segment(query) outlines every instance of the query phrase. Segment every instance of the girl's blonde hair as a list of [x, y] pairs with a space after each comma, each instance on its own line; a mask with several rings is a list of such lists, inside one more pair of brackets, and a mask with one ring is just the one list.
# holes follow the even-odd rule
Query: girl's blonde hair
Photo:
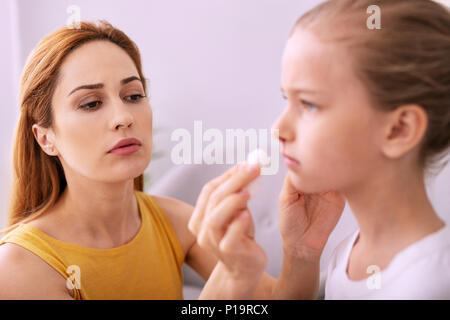
[[[57, 84], [60, 67], [65, 57], [78, 47], [88, 42], [98, 40], [110, 41], [123, 49], [131, 58], [134, 62], [141, 79], [145, 79], [143, 75], [139, 50], [133, 41], [125, 33], [104, 21], [97, 23], [81, 22], [79, 28], [64, 27], [50, 34], [40, 41], [30, 54], [26, 62], [21, 79], [19, 100], [20, 108], [20, 115], [15, 136], [13, 156], [13, 181], [10, 204], [7, 220], [7, 228], [2, 233], [9, 231], [18, 224], [28, 222], [40, 216], [55, 204], [67, 185], [62, 165], [57, 156], [50, 156], [45, 153], [35, 139], [32, 130], [32, 125], [37, 124], [46, 128], [51, 127], [53, 119], [51, 102], [54, 91]], [[134, 188], [143, 192], [143, 174], [134, 179]], [[143, 81], [144, 89], [146, 93], [145, 81]]]
[[[439, 168], [438, 164], [447, 154], [450, 144], [450, 15], [449, 8], [430, 0], [329, 0], [318, 5], [298, 19], [291, 34], [299, 28], [311, 30], [324, 41], [337, 41], [345, 45], [349, 50], [355, 72], [367, 89], [374, 106], [384, 110], [393, 110], [402, 105], [411, 104], [419, 105], [427, 112], [428, 126], [420, 147], [419, 162], [424, 169]], [[380, 29], [368, 29], [367, 20], [371, 14], [366, 11], [372, 5], [377, 5], [380, 10]], [[443, 162], [440, 169], [447, 163]]]

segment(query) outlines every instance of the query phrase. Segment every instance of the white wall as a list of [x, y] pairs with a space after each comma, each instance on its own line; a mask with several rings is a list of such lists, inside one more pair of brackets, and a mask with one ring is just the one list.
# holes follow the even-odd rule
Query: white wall
[[[287, 33], [300, 12], [313, 5], [314, 1], [233, 0], [147, 1], [139, 0], [121, 1], [99, 0], [94, 1], [40, 0], [18, 0], [21, 36], [18, 40], [23, 49], [20, 56], [21, 67], [28, 53], [41, 38], [53, 30], [64, 25], [69, 15], [65, 12], [69, 5], [75, 4], [81, 8], [81, 19], [86, 20], [105, 19], [126, 32], [139, 46], [143, 56], [144, 74], [150, 79], [151, 101], [154, 113], [154, 126], [160, 130], [155, 139], [155, 148], [166, 150], [171, 145], [170, 134], [174, 128], [186, 128], [192, 130], [194, 120], [203, 120], [204, 130], [211, 128], [268, 128], [281, 109], [279, 88], [280, 68], [280, 59]], [[149, 170], [155, 179], [161, 176], [171, 165], [166, 151], [166, 158], [154, 162]]]
[[1, 148], [0, 155], [0, 228], [5, 224], [5, 213], [8, 207], [9, 191], [9, 187], [12, 176], [11, 163], [13, 134], [18, 117], [17, 96], [17, 92], [19, 77], [19, 46], [17, 40], [19, 38], [17, 32], [17, 7], [15, 1], [11, 0], [0, 1], [0, 27], [2, 39], [4, 44], [0, 53], [0, 70], [2, 70], [2, 75], [0, 78], [0, 95], [1, 99], [0, 110], [0, 118], [2, 121], [0, 128], [0, 144]]
[[[105, 19], [123, 30], [139, 45], [143, 57], [144, 73], [150, 80], [151, 103], [154, 113], [154, 126], [160, 130], [154, 137], [155, 149], [165, 151], [164, 157], [153, 161], [148, 170], [153, 179], [159, 179], [173, 166], [170, 160], [170, 149], [176, 144], [170, 141], [170, 133], [177, 128], [186, 128], [192, 132], [194, 120], [202, 120], [204, 129], [211, 128], [268, 128], [284, 106], [280, 96], [280, 62], [282, 50], [290, 28], [299, 15], [321, 1], [273, 0], [164, 0], [129, 0], [125, 1], [91, 0], [9, 0], [0, 2], [0, 29], [4, 39], [11, 39], [9, 50], [1, 50], [0, 61], [4, 76], [0, 79], [2, 101], [1, 114], [3, 121], [1, 128], [0, 217], [3, 222], [9, 188], [8, 180], [13, 130], [17, 119], [18, 110], [16, 97], [19, 74], [29, 52], [43, 36], [65, 24], [69, 15], [66, 11], [67, 7], [74, 4], [81, 8], [81, 19], [86, 20]], [[438, 212], [450, 223], [450, 167], [448, 166], [430, 186], [430, 196]]]

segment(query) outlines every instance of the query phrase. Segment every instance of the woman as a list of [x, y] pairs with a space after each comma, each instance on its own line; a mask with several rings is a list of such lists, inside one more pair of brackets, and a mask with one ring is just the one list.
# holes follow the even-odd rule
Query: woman
[[[25, 66], [20, 89], [20, 117], [16, 134], [14, 154], [14, 181], [7, 233], [0, 241], [0, 299], [182, 299], [182, 265], [185, 261], [205, 279], [209, 278], [208, 285], [202, 293], [202, 298], [241, 297], [256, 293], [255, 297], [269, 297], [277, 281], [263, 272], [265, 261], [263, 257], [246, 264], [226, 265], [217, 262], [217, 258], [200, 247], [186, 226], [194, 208], [176, 199], [146, 195], [143, 191], [143, 173], [150, 161], [152, 149], [152, 115], [138, 49], [124, 33], [104, 21], [98, 25], [82, 22], [79, 29], [61, 28], [43, 39], [31, 53]], [[241, 222], [236, 220], [224, 236], [233, 246], [242, 243]], [[235, 285], [234, 274], [240, 275], [249, 267], [260, 270]], [[249, 182], [256, 178], [259, 168], [252, 170], [244, 173]], [[245, 209], [248, 198], [240, 197], [233, 202]], [[233, 261], [240, 252], [229, 252], [221, 256]], [[260, 258], [263, 251], [254, 244], [248, 253], [257, 252]], [[221, 208], [224, 214], [233, 209]]]
[[[284, 250], [293, 257], [307, 253], [320, 233], [310, 228], [299, 206], [311, 207], [317, 194], [329, 189], [343, 192], [359, 224], [359, 229], [338, 246], [330, 260], [325, 289], [325, 299], [450, 299], [450, 229], [435, 211], [426, 193], [425, 174], [439, 164], [440, 160], [448, 154], [450, 143], [450, 16], [448, 8], [428, 0], [382, 0], [375, 2], [381, 9], [381, 30], [367, 28], [367, 10], [374, 2], [370, 0], [332, 0], [324, 2], [302, 16], [295, 25], [287, 42], [282, 61], [282, 90], [288, 104], [273, 127], [278, 129], [284, 157], [289, 170], [280, 198], [280, 226]], [[221, 182], [226, 184], [233, 180], [234, 187], [209, 194], [204, 192], [189, 225], [191, 229], [199, 238], [199, 243], [220, 258], [222, 253], [222, 232], [233, 215], [225, 217], [205, 209], [218, 198], [227, 198], [247, 183], [232, 173], [223, 176]], [[292, 284], [286, 295], [297, 287], [306, 294], [305, 282], [291, 275]], [[310, 240], [305, 241], [305, 230], [314, 233]], [[309, 287], [312, 297], [317, 289], [316, 284]], [[242, 279], [253, 271], [247, 270]], [[322, 219], [319, 215], [309, 219]]]

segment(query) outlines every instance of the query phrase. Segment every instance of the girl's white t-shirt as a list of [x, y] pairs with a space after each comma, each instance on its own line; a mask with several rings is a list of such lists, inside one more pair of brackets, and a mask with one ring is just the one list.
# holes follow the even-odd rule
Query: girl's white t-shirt
[[368, 267], [368, 278], [358, 281], [354, 281], [349, 279], [346, 271], [351, 251], [359, 234], [359, 230], [349, 236], [340, 243], [332, 255], [328, 267], [325, 286], [325, 299], [353, 299], [357, 300], [370, 299], [450, 299], [450, 227], [447, 225], [437, 231], [412, 244], [394, 256], [386, 269], [382, 270], [376, 266]]

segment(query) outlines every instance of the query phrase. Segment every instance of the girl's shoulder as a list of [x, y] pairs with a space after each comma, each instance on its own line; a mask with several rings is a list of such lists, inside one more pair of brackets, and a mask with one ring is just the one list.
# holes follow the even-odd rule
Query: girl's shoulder
[[348, 256], [355, 242], [357, 237], [359, 234], [359, 230], [355, 230], [357, 231], [353, 231], [346, 236], [340, 241], [331, 254], [329, 266], [333, 268], [333, 269], [338, 265], [336, 264], [346, 263], [348, 258]]

